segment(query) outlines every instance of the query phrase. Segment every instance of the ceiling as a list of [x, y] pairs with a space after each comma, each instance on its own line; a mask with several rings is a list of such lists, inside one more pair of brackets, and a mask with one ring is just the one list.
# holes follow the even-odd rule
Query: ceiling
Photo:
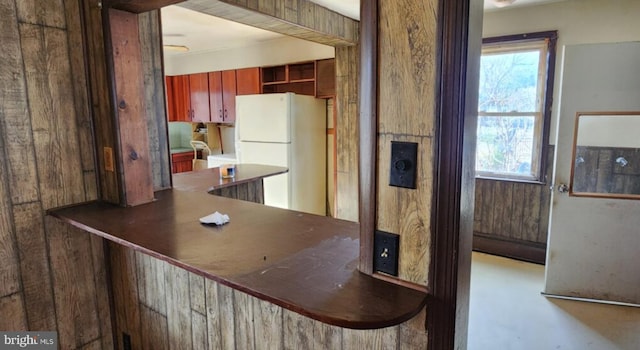
[[[163, 41], [164, 45], [172, 45], [185, 46], [189, 48], [189, 52], [180, 52], [165, 49], [165, 56], [185, 55], [210, 51], [218, 51], [253, 45], [265, 41], [285, 37], [282, 35], [233, 22], [197, 12], [174, 5], [162, 8], [162, 19]], [[359, 0], [312, 0], [313, 2], [349, 17], [359, 19]], [[507, 8], [536, 5], [567, 0], [515, 0], [515, 2]], [[489, 0], [485, 0], [484, 7], [485, 11], [495, 11], [500, 10]]]

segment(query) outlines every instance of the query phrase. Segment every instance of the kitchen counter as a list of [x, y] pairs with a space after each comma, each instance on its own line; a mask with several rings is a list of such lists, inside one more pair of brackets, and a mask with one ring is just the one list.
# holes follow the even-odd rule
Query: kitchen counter
[[219, 172], [219, 168], [209, 168], [196, 171], [173, 174], [173, 187], [178, 190], [206, 193], [213, 193], [217, 190], [247, 183], [267, 177], [284, 173], [288, 171], [287, 167], [282, 167], [253, 164], [236, 164], [236, 176], [232, 178], [221, 178]]
[[[240, 291], [319, 321], [344, 328], [363, 329], [381, 328], [396, 325], [408, 320], [424, 309], [427, 301], [427, 293], [384, 281], [359, 272], [357, 268], [359, 259], [359, 225], [351, 222], [207, 194], [210, 185], [215, 187], [213, 174], [217, 169], [188, 173], [179, 180], [176, 188], [157, 192], [155, 202], [133, 207], [122, 207], [102, 202], [93, 202], [49, 211], [48, 214], [81, 229], [126, 247], [146, 254]], [[209, 226], [200, 224], [198, 219], [215, 211], [228, 214], [231, 221], [223, 226]], [[190, 179], [194, 181], [193, 185], [179, 184]]]
[[181, 147], [179, 148], [171, 148], [170, 151], [171, 154], [184, 153], [190, 152], [193, 153], [193, 148], [189, 148]]

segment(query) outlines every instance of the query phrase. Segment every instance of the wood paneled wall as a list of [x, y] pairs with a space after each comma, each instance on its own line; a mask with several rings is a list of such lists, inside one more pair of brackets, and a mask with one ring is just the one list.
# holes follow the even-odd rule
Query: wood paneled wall
[[98, 195], [92, 129], [82, 37], [80, 1], [74, 0], [30, 1], [0, 0], [0, 35], [3, 48], [0, 52], [0, 172], [0, 316], [0, 330], [41, 330], [58, 331], [61, 349], [91, 348], [96, 349], [112, 349], [110, 314], [107, 295], [102, 242], [45, 216], [46, 209], [96, 199]]
[[116, 333], [118, 343], [122, 344], [124, 333], [130, 335], [132, 349], [266, 349], [329, 349], [333, 350], [348, 349], [415, 349], [426, 345], [426, 332], [416, 330], [424, 327], [425, 311], [406, 323], [397, 326], [373, 330], [352, 330], [324, 324], [202, 277], [149, 256], [110, 242], [110, 251], [117, 325]]
[[159, 9], [138, 15], [143, 75], [144, 80], [145, 108], [149, 141], [149, 154], [151, 159], [154, 191], [169, 188], [171, 184], [171, 169], [168, 139], [168, 131], [165, 96], [165, 82], [164, 75], [162, 42]]
[[350, 18], [329, 10], [309, 0], [263, 0], [259, 1], [251, 0], [191, 0], [179, 4], [179, 6], [267, 30], [298, 38], [332, 46], [350, 46], [358, 43], [358, 22]]
[[358, 222], [359, 208], [358, 177], [358, 103], [359, 95], [358, 91], [359, 77], [359, 46], [337, 47], [335, 52], [336, 72], [336, 96], [335, 100], [336, 116], [336, 129], [337, 185], [336, 198], [337, 218]]
[[[377, 229], [400, 235], [399, 278], [414, 283], [427, 286], [430, 257], [433, 180], [434, 176], [434, 138], [436, 117], [437, 65], [436, 49], [439, 41], [437, 35], [438, 15], [438, 0], [423, 1], [379, 1], [378, 87], [379, 91], [377, 167]], [[391, 141], [418, 142], [417, 189], [408, 189], [389, 186], [390, 159]]]
[[[506, 256], [539, 263], [544, 263], [548, 230], [550, 203], [550, 194], [549, 183], [540, 184], [476, 178], [474, 222], [474, 249], [480, 251]], [[552, 174], [554, 149], [550, 144], [548, 153], [545, 178], [550, 181]]]

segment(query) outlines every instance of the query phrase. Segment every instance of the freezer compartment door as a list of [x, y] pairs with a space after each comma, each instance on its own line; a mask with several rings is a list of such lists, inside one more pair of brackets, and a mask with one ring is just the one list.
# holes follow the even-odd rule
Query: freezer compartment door
[[291, 139], [290, 131], [291, 125], [289, 114], [290, 97], [289, 94], [266, 94], [262, 95], [251, 95], [237, 96], [236, 101], [236, 128], [237, 136], [239, 141], [289, 143]]
[[[290, 162], [290, 144], [246, 142], [239, 142], [239, 148], [235, 150], [238, 157], [239, 163], [249, 163], [276, 166], [280, 166], [289, 168]], [[291, 197], [292, 193], [291, 188], [290, 174], [287, 173], [269, 177], [263, 179], [264, 195], [265, 205], [283, 208], [287, 209], [291, 209]]]

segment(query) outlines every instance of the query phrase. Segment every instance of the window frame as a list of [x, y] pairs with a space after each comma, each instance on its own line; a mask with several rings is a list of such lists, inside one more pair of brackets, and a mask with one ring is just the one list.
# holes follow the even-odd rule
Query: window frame
[[[556, 51], [557, 39], [557, 31], [543, 31], [538, 32], [483, 38], [482, 45], [485, 52], [487, 48], [496, 47], [495, 51], [514, 52], [520, 51], [528, 43], [542, 42], [546, 44], [546, 77], [543, 81], [543, 85], [537, 88], [543, 90], [536, 95], [543, 99], [540, 103], [541, 108], [540, 112], [524, 112], [528, 115], [541, 114], [541, 120], [534, 131], [533, 154], [531, 168], [537, 170], [536, 174], [529, 176], [521, 176], [514, 174], [505, 174], [490, 172], [483, 172], [475, 171], [475, 178], [492, 179], [504, 181], [536, 183], [541, 184], [546, 184], [548, 180], [547, 175], [547, 162], [549, 150], [549, 138], [555, 76]], [[478, 118], [482, 115], [492, 116], [502, 114], [498, 112], [485, 112], [477, 111]], [[509, 46], [513, 46], [513, 50], [503, 49]], [[539, 67], [539, 74], [542, 73]], [[513, 116], [514, 113], [507, 113]]]

